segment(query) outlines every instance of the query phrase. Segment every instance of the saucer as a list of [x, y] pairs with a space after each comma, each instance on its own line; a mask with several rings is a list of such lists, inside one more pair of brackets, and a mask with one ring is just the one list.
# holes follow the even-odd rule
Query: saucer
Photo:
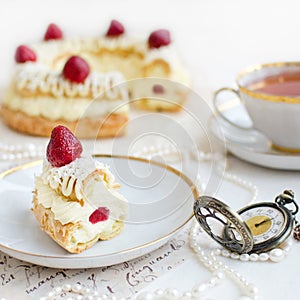
[[232, 125], [225, 121], [220, 117], [216, 116], [211, 116], [209, 120], [209, 128], [212, 133], [219, 141], [223, 143], [225, 142], [227, 150], [237, 157], [245, 161], [261, 166], [275, 169], [286, 170], [300, 170], [300, 153], [295, 153], [279, 152], [272, 148], [272, 143], [267, 137], [257, 130], [250, 128], [247, 130], [245, 135], [245, 129], [240, 129]]

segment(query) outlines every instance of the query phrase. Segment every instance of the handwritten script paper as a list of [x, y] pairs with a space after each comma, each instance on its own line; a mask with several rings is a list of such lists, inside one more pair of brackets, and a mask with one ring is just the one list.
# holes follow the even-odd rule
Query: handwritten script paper
[[[53, 269], [24, 262], [13, 258], [0, 251], [0, 296], [8, 300], [15, 299], [37, 299], [48, 294], [54, 287], [69, 284], [79, 283], [84, 287], [92, 288], [102, 294], [112, 294], [118, 297], [125, 297], [129, 298], [142, 289], [147, 287], [147, 284], [166, 273], [185, 261], [191, 254], [188, 244], [188, 234], [189, 224], [174, 237], [165, 244], [165, 245], [150, 253], [133, 260], [116, 265], [91, 269]], [[58, 299], [66, 299], [69, 295], [62, 292]]]

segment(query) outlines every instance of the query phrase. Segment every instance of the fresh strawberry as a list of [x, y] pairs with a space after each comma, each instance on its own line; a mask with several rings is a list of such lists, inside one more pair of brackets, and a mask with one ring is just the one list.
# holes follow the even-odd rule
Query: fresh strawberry
[[160, 47], [169, 45], [171, 42], [170, 33], [169, 31], [164, 29], [160, 29], [155, 31], [150, 34], [148, 41], [149, 48], [160, 48]]
[[55, 24], [54, 23], [50, 23], [45, 33], [44, 38], [45, 41], [58, 39], [62, 39], [63, 38], [63, 34], [61, 29]]
[[99, 222], [106, 221], [108, 219], [109, 215], [110, 212], [108, 208], [104, 207], [100, 207], [94, 211], [89, 217], [89, 221], [93, 224], [95, 224]]
[[79, 56], [73, 56], [68, 59], [63, 69], [63, 76], [67, 79], [72, 82], [79, 83], [83, 83], [89, 74], [90, 72], [90, 68], [88, 64], [84, 59]]
[[116, 20], [112, 20], [110, 24], [110, 26], [106, 34], [106, 36], [110, 37], [114, 37], [122, 35], [125, 31], [124, 27], [120, 22]]
[[34, 51], [28, 47], [24, 45], [21, 45], [17, 47], [15, 54], [15, 61], [18, 63], [24, 63], [28, 61], [36, 61], [36, 55]]
[[60, 167], [70, 163], [81, 156], [82, 150], [82, 146], [80, 142], [73, 134], [69, 129], [61, 125], [55, 127], [52, 131], [51, 136], [49, 143], [47, 147], [47, 159], [53, 167]]

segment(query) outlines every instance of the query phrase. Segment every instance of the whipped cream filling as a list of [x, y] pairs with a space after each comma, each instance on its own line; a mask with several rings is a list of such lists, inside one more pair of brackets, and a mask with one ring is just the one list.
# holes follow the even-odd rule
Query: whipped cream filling
[[110, 232], [116, 220], [123, 220], [126, 213], [126, 207], [117, 209], [120, 205], [115, 205], [116, 198], [111, 197], [109, 202], [103, 202], [101, 206], [109, 208], [110, 212], [110, 216], [108, 220], [92, 224], [89, 220], [89, 216], [94, 212], [97, 207], [87, 202], [82, 207], [78, 202], [70, 201], [65, 197], [57, 194], [55, 190], [51, 189], [48, 185], [44, 184], [41, 177], [36, 177], [36, 186], [38, 202], [46, 208], [52, 211], [56, 220], [60, 221], [63, 225], [68, 223], [79, 224], [74, 231], [71, 240], [74, 244], [85, 243], [92, 240], [102, 232]]
[[166, 46], [158, 48], [153, 48], [148, 51], [144, 61], [146, 65], [156, 60], [161, 60], [165, 61], [169, 63], [171, 67], [176, 67], [180, 62], [178, 58], [177, 53], [173, 46], [172, 45]]
[[171, 108], [175, 105], [181, 105], [183, 97], [189, 92], [189, 88], [186, 85], [180, 84], [175, 81], [157, 78], [151, 78], [149, 79], [145, 78], [135, 82], [135, 87], [132, 93], [132, 98], [136, 100], [138, 104], [138, 101], [147, 101], [147, 107], [154, 109], [161, 107], [165, 109]]
[[[126, 35], [122, 35], [118, 37], [100, 37], [100, 38], [96, 40], [97, 49], [101, 49], [106, 48], [111, 50], [120, 49], [131, 49], [129, 48], [135, 49], [135, 51], [143, 53], [146, 53], [147, 49], [146, 44], [143, 40], [137, 37], [129, 37]], [[92, 50], [96, 50], [95, 48]]]
[[89, 75], [83, 83], [77, 84], [71, 82], [63, 77], [60, 71], [51, 70], [40, 64], [29, 62], [19, 67], [15, 75], [15, 79], [16, 89], [19, 91], [26, 90], [30, 93], [34, 93], [49, 94], [55, 97], [68, 97], [72, 98], [77, 97], [98, 98], [111, 100], [118, 99], [127, 99], [127, 89], [124, 82], [124, 78], [120, 72], [108, 72], [104, 74], [103, 73], [93, 72]]
[[39, 96], [29, 97], [25, 98], [21, 96], [14, 94], [12, 88], [6, 92], [3, 103], [12, 110], [20, 111], [30, 116], [35, 117], [41, 116], [50, 120], [60, 120], [75, 121], [81, 118], [94, 118], [100, 120], [104, 116], [112, 113], [121, 114], [126, 114], [129, 110], [129, 104], [123, 100], [114, 100], [114, 101], [99, 99], [92, 100], [86, 99], [75, 99], [63, 97], [58, 98]]
[[[37, 198], [39, 203], [53, 212], [55, 220], [59, 221], [63, 224], [74, 223], [78, 223], [71, 240], [75, 243], [84, 243], [94, 239], [100, 232], [110, 232], [116, 220], [124, 220], [128, 211], [128, 204], [126, 199], [116, 191], [116, 186], [113, 174], [100, 162], [87, 158], [80, 158], [67, 165], [59, 168], [54, 168], [47, 162], [44, 163], [44, 167], [41, 176], [36, 177], [36, 184]], [[89, 220], [89, 216], [99, 207], [104, 207], [108, 208], [110, 212], [108, 220], [92, 224]], [[83, 205], [76, 201], [72, 201], [68, 197], [71, 191], [75, 191], [76, 196], [85, 200]], [[97, 173], [93, 176], [89, 176], [96, 170], [103, 170], [103, 175]], [[56, 192], [60, 186], [62, 194]]]
[[66, 165], [61, 167], [52, 167], [50, 163], [46, 160], [44, 160], [43, 171], [41, 176], [44, 183], [49, 185], [52, 189], [56, 189], [60, 187], [64, 196], [70, 196], [70, 186], [74, 191], [77, 199], [79, 200], [84, 199], [83, 189], [85, 180], [93, 173], [98, 170], [101, 170], [102, 180], [106, 179], [105, 180], [107, 184], [107, 188], [113, 189], [115, 183], [115, 179], [113, 175], [109, 170], [107, 166], [100, 162], [91, 158], [81, 157]]
[[[156, 60], [161, 60], [165, 61], [169, 64], [171, 71], [171, 75], [174, 81], [179, 76], [177, 80], [181, 79], [183, 70], [182, 64], [174, 47], [172, 44], [158, 48], [153, 48], [149, 49], [147, 39], [143, 38], [124, 35], [115, 38], [102, 36], [98, 38], [83, 39], [77, 38], [53, 41], [50, 41], [33, 45], [33, 48], [38, 55], [38, 60], [52, 69], [61, 70], [67, 57], [64, 53], [69, 53], [69, 55], [82, 55], [88, 59], [89, 55], [96, 56], [104, 50], [107, 50], [112, 52], [122, 50], [139, 54], [142, 58], [141, 69]], [[130, 74], [130, 76], [124, 75], [127, 79], [133, 79], [140, 76], [140, 71], [138, 75]], [[110, 66], [104, 66], [103, 69], [107, 70]], [[130, 60], [130, 58], [124, 58], [123, 61]], [[62, 63], [61, 57], [65, 58]], [[111, 63], [103, 61], [104, 64]]]
[[52, 62], [55, 62], [55, 59], [65, 53], [69, 53], [72, 55], [77, 55], [86, 52], [93, 53], [97, 53], [103, 49], [111, 50], [112, 51], [120, 49], [123, 50], [133, 50], [142, 54], [146, 53], [148, 48], [146, 42], [142, 39], [138, 37], [128, 37], [126, 34], [118, 37], [111, 37], [101, 36], [97, 38], [74, 38], [59, 40], [53, 40], [45, 42], [33, 44], [32, 47], [34, 51], [38, 54], [38, 60], [52, 67]]

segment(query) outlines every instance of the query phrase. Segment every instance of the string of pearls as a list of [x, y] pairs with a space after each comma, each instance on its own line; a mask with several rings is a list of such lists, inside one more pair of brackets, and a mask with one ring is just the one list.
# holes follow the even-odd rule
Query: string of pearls
[[[214, 281], [214, 274], [218, 274], [217, 278], [222, 274], [224, 275], [220, 276], [223, 278], [227, 275], [237, 283], [240, 287], [243, 293], [243, 295], [238, 299], [243, 300], [254, 300], [258, 299], [258, 289], [254, 285], [250, 283], [238, 272], [226, 265], [221, 261], [216, 258], [215, 251], [214, 249], [203, 249], [199, 241], [200, 233], [203, 232], [198, 223], [194, 221], [189, 234], [191, 248], [195, 251], [198, 256], [198, 258], [203, 265], [210, 270], [213, 274], [212, 280]], [[209, 286], [201, 284], [198, 287], [199, 292], [203, 293]]]
[[141, 157], [150, 160], [155, 156], [160, 156], [164, 158], [166, 162], [173, 162], [180, 161], [182, 157], [180, 156], [182, 156], [178, 150], [175, 146], [176, 145], [168, 144], [158, 144], [154, 146], [144, 147], [139, 151], [135, 151], [132, 156]]
[[0, 143], [0, 161], [12, 161], [24, 159], [30, 159], [42, 157], [44, 156], [44, 146], [32, 144], [33, 143], [25, 144], [10, 144]]
[[92, 289], [83, 286], [77, 283], [76, 284], [70, 285], [71, 284], [66, 284], [60, 287], [56, 287], [51, 291], [49, 292], [47, 296], [39, 298], [41, 299], [39, 300], [54, 300], [58, 297], [65, 294], [73, 294], [66, 299], [69, 300], [126, 300], [126, 298], [122, 297], [123, 298], [118, 298], [113, 295], [109, 295], [105, 294], [101, 295], [96, 291]]
[[278, 262], [282, 261], [289, 252], [293, 243], [292, 239], [287, 240], [285, 244], [280, 247], [282, 248], [275, 248], [271, 250], [268, 252], [262, 252], [258, 254], [257, 253], [245, 254], [247, 253], [241, 254], [224, 249], [220, 249], [218, 248], [214, 249], [214, 254], [218, 256], [221, 256], [244, 262], [246, 262], [250, 261], [255, 262], [259, 261], [264, 262], [269, 260], [273, 262]]

